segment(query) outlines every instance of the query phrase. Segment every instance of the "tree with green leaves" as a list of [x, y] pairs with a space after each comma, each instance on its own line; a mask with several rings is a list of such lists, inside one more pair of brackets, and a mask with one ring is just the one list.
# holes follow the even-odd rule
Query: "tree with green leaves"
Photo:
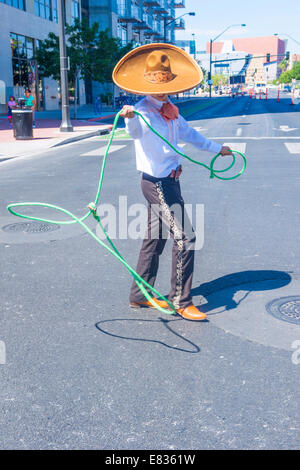
[[279, 80], [281, 84], [282, 83], [291, 83], [292, 79], [300, 80], [300, 62], [298, 62], [294, 64], [291, 70], [288, 70], [282, 73]]
[[[112, 72], [114, 67], [121, 57], [131, 50], [133, 46], [132, 42], [122, 47], [121, 39], [110, 36], [108, 30], [99, 30], [99, 23], [94, 23], [91, 27], [86, 19], [80, 20], [76, 19], [72, 25], [66, 25], [67, 45], [67, 53], [70, 63], [70, 71], [68, 75], [69, 85], [74, 87], [75, 93], [75, 100], [74, 117], [76, 117], [76, 107], [78, 91], [78, 78], [81, 77], [85, 80], [92, 80], [104, 83], [112, 81]], [[39, 46], [36, 52], [36, 56], [40, 77], [51, 77], [58, 81], [60, 80], [60, 69], [59, 40], [58, 36], [51, 32], [45, 40], [39, 42]]]
[[213, 86], [220, 86], [221, 83], [221, 87], [222, 86], [226, 85], [227, 81], [227, 79], [224, 75], [220, 74], [214, 74], [216, 75], [212, 75]]

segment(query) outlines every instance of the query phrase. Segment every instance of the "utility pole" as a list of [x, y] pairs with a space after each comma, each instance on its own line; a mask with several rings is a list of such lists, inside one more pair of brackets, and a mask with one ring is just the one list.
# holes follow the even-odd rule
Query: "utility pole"
[[166, 17], [163, 18], [164, 22], [164, 41], [162, 42], [166, 43], [167, 39], [167, 21]]
[[193, 53], [194, 59], [196, 62], [196, 44], [195, 37], [195, 33], [192, 33], [193, 41]]
[[214, 40], [210, 39], [210, 59], [209, 76], [209, 96], [211, 99], [212, 89], [212, 45], [213, 41]]
[[65, 9], [64, 0], [58, 0], [58, 16], [59, 38], [60, 60], [60, 73], [61, 81], [60, 85], [61, 98], [62, 120], [60, 127], [60, 132], [73, 132], [73, 127], [70, 118], [69, 100], [68, 85], [68, 59], [66, 56], [65, 24]]
[[209, 97], [211, 97], [211, 82], [212, 64], [212, 44], [222, 35], [231, 28], [237, 26], [245, 27], [247, 25], [245, 24], [231, 24], [223, 31], [217, 36], [213, 39], [210, 39], [210, 62], [209, 81]]

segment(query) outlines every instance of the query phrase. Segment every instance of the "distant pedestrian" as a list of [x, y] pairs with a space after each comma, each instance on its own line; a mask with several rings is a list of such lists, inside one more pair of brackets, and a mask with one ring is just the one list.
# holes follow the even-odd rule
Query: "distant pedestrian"
[[12, 94], [9, 98], [9, 101], [7, 103], [7, 108], [8, 120], [11, 128], [12, 122], [12, 110], [16, 108], [17, 104], [13, 95]]
[[36, 102], [34, 97], [32, 94], [30, 89], [28, 87], [25, 91], [25, 93], [22, 99], [25, 101], [25, 106], [30, 107], [32, 110], [33, 124], [34, 129], [35, 127], [35, 123], [34, 114]]

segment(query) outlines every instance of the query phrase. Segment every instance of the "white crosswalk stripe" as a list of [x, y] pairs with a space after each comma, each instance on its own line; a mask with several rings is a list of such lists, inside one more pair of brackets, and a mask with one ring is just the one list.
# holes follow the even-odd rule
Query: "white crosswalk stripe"
[[289, 153], [294, 154], [300, 154], [300, 142], [286, 142], [284, 143], [286, 147], [289, 152]]
[[222, 145], [230, 147], [230, 149], [235, 150], [244, 154], [245, 154], [246, 150], [246, 143], [238, 142], [227, 142]]
[[[247, 142], [239, 142], [233, 141], [231, 142], [224, 142], [223, 145], [229, 146], [232, 150], [236, 150], [244, 154], [246, 153]], [[101, 157], [105, 155], [106, 145], [98, 147], [90, 151], [79, 154], [82, 156], [97, 156]], [[286, 148], [290, 154], [300, 154], [300, 142], [283, 142]], [[120, 150], [126, 147], [126, 144], [112, 144], [108, 153], [112, 153]], [[182, 149], [188, 144], [182, 142], [177, 145]]]
[[[106, 149], [106, 145], [99, 148], [98, 146], [96, 149], [91, 150], [91, 151], [80, 154], [82, 156], [104, 156]], [[117, 151], [122, 149], [127, 146], [125, 145], [118, 145], [112, 144], [109, 150], [109, 154]]]

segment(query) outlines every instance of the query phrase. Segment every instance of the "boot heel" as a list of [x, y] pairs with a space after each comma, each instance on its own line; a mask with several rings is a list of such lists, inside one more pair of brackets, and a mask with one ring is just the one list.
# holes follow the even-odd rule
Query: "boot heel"
[[138, 303], [134, 302], [130, 302], [129, 306], [132, 308], [141, 308], [141, 305]]

